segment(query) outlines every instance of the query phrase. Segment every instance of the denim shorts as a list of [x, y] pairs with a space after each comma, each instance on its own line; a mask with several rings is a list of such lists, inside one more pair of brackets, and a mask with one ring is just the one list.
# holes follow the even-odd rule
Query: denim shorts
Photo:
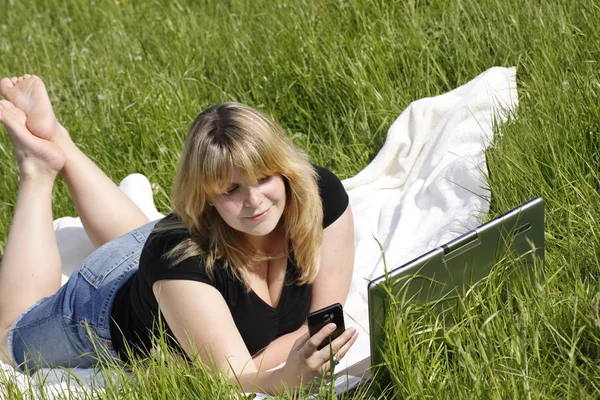
[[8, 338], [8, 345], [19, 371], [33, 373], [36, 369], [56, 366], [88, 368], [92, 367], [102, 360], [119, 360], [111, 342], [110, 325], [112, 307], [116, 293], [137, 271], [141, 252], [147, 238], [157, 221], [153, 221], [103, 245], [87, 257], [69, 279], [54, 295], [44, 298], [19, 316], [11, 328]]

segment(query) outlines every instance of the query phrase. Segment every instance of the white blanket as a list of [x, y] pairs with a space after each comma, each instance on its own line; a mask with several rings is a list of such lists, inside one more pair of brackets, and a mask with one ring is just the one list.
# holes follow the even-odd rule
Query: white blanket
[[[355, 239], [356, 255], [353, 279], [345, 308], [347, 325], [359, 327], [360, 337], [338, 368], [351, 365], [369, 355], [368, 320], [366, 291], [367, 280], [384, 274], [381, 253], [375, 238], [383, 245], [389, 270], [477, 226], [488, 211], [490, 194], [486, 183], [487, 169], [484, 152], [492, 139], [494, 124], [501, 124], [517, 108], [517, 98], [515, 68], [493, 67], [466, 84], [446, 94], [413, 102], [390, 127], [385, 143], [374, 160], [357, 175], [343, 182], [349, 194], [355, 221]], [[66, 278], [93, 248], [86, 236], [78, 218], [65, 217], [54, 221]], [[10, 367], [0, 364], [0, 375], [3, 370], [13, 374], [24, 391], [40, 382], [58, 396], [69, 386], [77, 386], [74, 380], [67, 378], [74, 373], [85, 386], [101, 385], [91, 370], [53, 371], [42, 370], [36, 373], [33, 379], [13, 372]], [[135, 174], [127, 177], [119, 187], [152, 219], [161, 218], [154, 205], [150, 183], [143, 175]]]

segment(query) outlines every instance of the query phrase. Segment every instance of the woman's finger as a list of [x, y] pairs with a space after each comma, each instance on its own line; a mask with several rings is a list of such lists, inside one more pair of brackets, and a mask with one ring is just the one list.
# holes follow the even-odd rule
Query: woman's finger
[[305, 357], [309, 357], [313, 353], [314, 353], [319, 345], [336, 329], [336, 325], [333, 323], [329, 323], [320, 330], [315, 334], [306, 342], [305, 349]]
[[[327, 358], [321, 367], [321, 372], [326, 374], [332, 372], [337, 364], [336, 360], [337, 361], [341, 360], [346, 354], [351, 347], [355, 342], [358, 336], [358, 332], [354, 328], [350, 328], [350, 329], [346, 331], [350, 335], [348, 340], [347, 340], [341, 336], [335, 340], [343, 339], [334, 346], [333, 341], [331, 346], [328, 346], [329, 350], [326, 354]], [[340, 342], [342, 343], [340, 348], [338, 347]], [[334, 349], [337, 348], [337, 351]], [[324, 349], [320, 350], [323, 351]]]
[[293, 346], [293, 351], [299, 351], [306, 343], [310, 338], [310, 335], [307, 331], [306, 333], [297, 338]]
[[323, 362], [330, 359], [330, 355], [333, 354], [333, 355], [337, 354], [340, 350], [347, 342], [351, 340], [356, 332], [356, 328], [349, 328], [343, 332], [340, 336], [331, 342], [330, 345], [326, 346], [322, 349], [319, 352], [322, 358]]
[[342, 346], [335, 355], [336, 360], [341, 360], [356, 341], [358, 336], [358, 332], [355, 332], [350, 339], [342, 345]]

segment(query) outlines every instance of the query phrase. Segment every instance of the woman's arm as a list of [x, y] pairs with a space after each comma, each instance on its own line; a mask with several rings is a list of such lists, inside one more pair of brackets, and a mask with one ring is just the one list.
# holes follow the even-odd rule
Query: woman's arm
[[312, 301], [310, 309], [311, 312], [338, 302], [343, 305], [347, 298], [352, 277], [354, 265], [354, 226], [352, 212], [349, 204], [341, 216], [333, 223], [324, 229], [323, 240], [321, 248], [321, 262], [320, 269], [312, 288]]
[[256, 371], [255, 366], [243, 340], [236, 326], [230, 311], [220, 292], [213, 287], [205, 283], [187, 280], [161, 280], [153, 283], [153, 291], [159, 305], [160, 310], [179, 343], [188, 355], [197, 355], [207, 365], [213, 365], [213, 360], [219, 370], [225, 372], [235, 371], [239, 373], [246, 371]]
[[303, 324], [299, 329], [279, 337], [273, 341], [261, 352], [253, 357], [255, 365], [257, 366], [260, 371], [265, 371], [278, 366], [285, 362], [287, 356], [295, 343], [300, 337], [308, 332], [307, 324]]
[[[205, 365], [214, 365], [221, 371], [227, 374], [233, 383], [239, 383], [244, 391], [277, 394], [313, 380], [329, 370], [329, 349], [315, 350], [319, 343], [329, 335], [328, 327], [323, 328], [319, 333], [311, 338], [306, 334], [296, 340], [290, 351], [285, 352], [287, 359], [284, 367], [273, 371], [260, 371], [252, 359], [236, 326], [224, 299], [216, 289], [207, 284], [193, 281], [179, 280], [160, 280], [153, 285], [153, 290], [165, 319], [181, 346], [192, 359], [198, 356]], [[356, 340], [355, 331], [349, 330], [333, 342], [334, 350], [339, 354], [344, 354]]]

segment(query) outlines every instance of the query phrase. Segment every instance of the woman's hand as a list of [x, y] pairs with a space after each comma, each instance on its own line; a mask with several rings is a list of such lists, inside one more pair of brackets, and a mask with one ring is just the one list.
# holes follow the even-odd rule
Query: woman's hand
[[326, 346], [319, 350], [316, 348], [337, 328], [333, 322], [324, 327], [311, 338], [308, 332], [296, 340], [292, 349], [282, 370], [283, 375], [288, 387], [293, 388], [309, 385], [314, 381], [321, 378], [325, 374], [331, 372], [332, 364], [331, 355], [338, 360], [344, 357], [347, 352], [354, 343], [358, 335], [355, 328], [350, 328], [346, 330], [339, 337], [332, 341], [330, 345]]

